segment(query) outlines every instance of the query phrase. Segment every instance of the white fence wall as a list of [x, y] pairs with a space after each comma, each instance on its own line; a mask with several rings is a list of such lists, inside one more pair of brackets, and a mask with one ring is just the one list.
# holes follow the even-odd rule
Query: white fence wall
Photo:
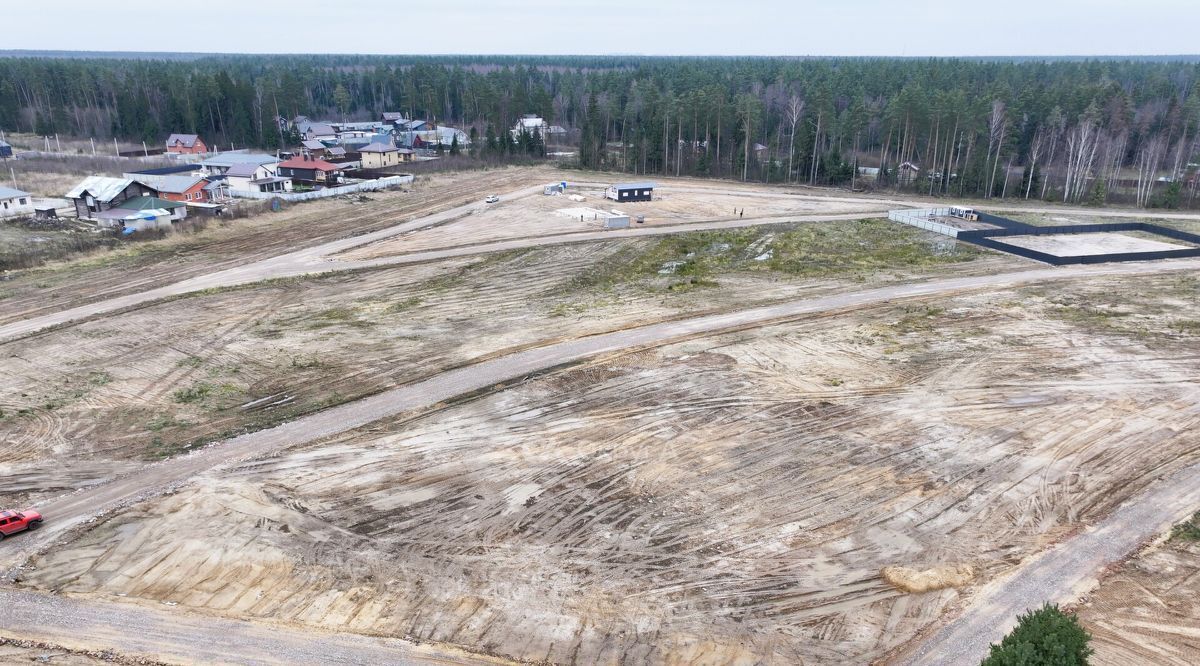
[[929, 231], [956, 238], [960, 230], [951, 226], [933, 221], [930, 217], [941, 216], [946, 216], [950, 213], [948, 208], [940, 208], [936, 209], [914, 210], [890, 210], [888, 216], [890, 220], [899, 222]]
[[231, 190], [230, 194], [235, 197], [265, 200], [273, 199], [277, 197], [283, 201], [296, 202], [314, 200], [359, 192], [377, 191], [413, 182], [414, 177], [410, 174], [401, 176], [392, 176], [369, 181], [308, 192], [259, 192]]

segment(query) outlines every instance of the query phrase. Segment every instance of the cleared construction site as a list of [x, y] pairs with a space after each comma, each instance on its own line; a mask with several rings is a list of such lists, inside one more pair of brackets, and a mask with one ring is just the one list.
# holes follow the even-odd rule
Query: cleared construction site
[[[93, 648], [166, 663], [220, 661], [222, 621], [248, 621], [285, 644], [254, 662], [318, 663], [309, 638], [350, 637], [338, 646], [350, 660], [560, 664], [885, 663], [900, 658], [980, 597], [1150, 488], [1200, 463], [1196, 344], [1200, 337], [1199, 262], [1190, 256], [1059, 268], [932, 228], [954, 222], [925, 215], [925, 227], [885, 219], [897, 202], [836, 192], [663, 179], [650, 201], [613, 202], [601, 174], [578, 181], [547, 169], [505, 169], [462, 191], [475, 175], [440, 176], [367, 201], [325, 201], [280, 217], [281, 245], [315, 248], [294, 271], [260, 229], [224, 228], [136, 253], [91, 257], [14, 277], [0, 297], [0, 324], [10, 326], [55, 312], [130, 297], [146, 287], [120, 281], [135, 266], [149, 283], [204, 276], [204, 265], [266, 267], [165, 298], [101, 311], [2, 340], [0, 439], [0, 505], [65, 507], [42, 531], [0, 543], [5, 589], [72, 606], [91, 628], [107, 627], [104, 607], [154, 618], [131, 637], [102, 629], [23, 636], [51, 647], [12, 644], [0, 659], [36, 657], [39, 648], [85, 664]], [[1080, 618], [1098, 629], [1097, 661], [1121, 664], [1139, 637], [1113, 619], [1138, 576], [1195, 554], [1174, 545], [1167, 555], [1142, 555], [1103, 584]], [[1066, 234], [1092, 245], [1060, 248], [1052, 233], [1007, 234], [1000, 242], [1060, 257], [1190, 250], [1190, 240], [1135, 230]], [[37, 631], [0, 620], [0, 638]], [[1171, 647], [1184, 664], [1190, 638]], [[567, 181], [556, 195], [543, 183]]]

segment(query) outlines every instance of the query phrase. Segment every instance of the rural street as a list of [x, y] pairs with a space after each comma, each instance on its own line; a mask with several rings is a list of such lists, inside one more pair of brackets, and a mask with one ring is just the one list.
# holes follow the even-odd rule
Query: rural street
[[277, 624], [234, 620], [125, 603], [113, 603], [51, 596], [10, 589], [0, 589], [0, 606], [3, 610], [3, 634], [14, 639], [35, 640], [80, 651], [107, 649], [129, 658], [145, 658], [172, 663], [234, 664], [250, 666], [277, 664], [320, 666], [362, 664], [495, 664], [507, 661], [472, 655], [453, 648], [378, 637], [327, 633], [307, 627], [302, 629]]
[[[1038, 269], [889, 286], [650, 325], [566, 341], [521, 351], [436, 375], [428, 379], [313, 414], [279, 426], [219, 442], [193, 453], [146, 466], [132, 474], [55, 499], [38, 507], [49, 519], [43, 530], [6, 541], [0, 567], [9, 571], [69, 529], [112, 509], [159, 494], [203, 472], [233, 465], [278, 450], [315, 441], [388, 417], [433, 406], [440, 402], [591, 357], [820, 313], [873, 305], [888, 301], [1091, 276], [1143, 274], [1200, 269], [1200, 259], [1146, 263], [1114, 264]], [[58, 615], [52, 609], [63, 600], [47, 595], [28, 594], [20, 600], [25, 613], [45, 608], [42, 628], [26, 634], [30, 627], [0, 615], [0, 635], [49, 641], [71, 632], [71, 622], [85, 621], [94, 627], [95, 647], [114, 646], [108, 638], [121, 631], [121, 619], [112, 605], [79, 606], [86, 620]], [[1129, 504], [1138, 508], [1137, 530], [1122, 529], [1120, 523], [1105, 533], [1105, 552], [1116, 557], [1135, 548], [1145, 539], [1146, 525], [1155, 527], [1176, 517], [1179, 506], [1164, 504], [1156, 494], [1148, 502], [1138, 497]], [[1062, 573], [1032, 588], [1044, 599], [1058, 598], [1070, 590], [1073, 580], [1094, 574], [1095, 559], [1077, 560], [1071, 576]], [[1157, 487], [1166, 494], [1200, 486], [1199, 466]], [[208, 641], [203, 631], [193, 637], [200, 644], [182, 649], [179, 660], [186, 661]], [[194, 619], [203, 628], [214, 627], [227, 620]], [[370, 661], [370, 654], [344, 653], [348, 659]], [[186, 640], [172, 633], [163, 637], [166, 644]], [[150, 641], [151, 625], [140, 636]], [[299, 651], [319, 649], [306, 643]], [[329, 640], [315, 635], [310, 641]], [[306, 642], [304, 634], [295, 641]]]

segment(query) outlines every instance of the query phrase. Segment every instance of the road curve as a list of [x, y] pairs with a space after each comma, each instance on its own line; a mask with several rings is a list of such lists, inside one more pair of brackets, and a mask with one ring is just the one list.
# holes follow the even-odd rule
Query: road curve
[[1018, 615], [1048, 602], [1064, 604], [1078, 599], [1106, 566], [1119, 562], [1150, 540], [1193, 512], [1200, 503], [1200, 468], [1198, 464], [1183, 469], [1129, 499], [1101, 521], [1026, 562], [1007, 577], [986, 587], [968, 600], [969, 606], [965, 612], [908, 652], [897, 657], [891, 664], [909, 666], [977, 664], [988, 654], [990, 644], [1000, 641], [1016, 624]]
[[312, 628], [297, 629], [284, 625], [245, 621], [189, 613], [165, 606], [163, 610], [127, 603], [116, 603], [61, 597], [11, 589], [0, 589], [0, 608], [4, 608], [1, 635], [11, 639], [34, 640], [81, 651], [96, 650], [98, 645], [129, 658], [147, 658], [167, 663], [230, 664], [260, 666], [279, 664], [316, 666], [362, 664], [501, 664], [509, 661], [477, 656], [454, 648], [360, 635], [326, 633]]

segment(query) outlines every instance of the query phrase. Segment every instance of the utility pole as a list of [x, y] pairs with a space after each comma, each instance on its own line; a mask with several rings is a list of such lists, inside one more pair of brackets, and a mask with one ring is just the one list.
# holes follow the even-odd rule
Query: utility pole
[[118, 146], [116, 137], [113, 138], [114, 146], [114, 154], [119, 157], [120, 155], [119, 147]]
[[91, 146], [91, 150], [94, 157], [96, 154], [96, 150], [94, 138], [90, 138]]
[[148, 149], [144, 140], [142, 141], [144, 156], [148, 158]]

